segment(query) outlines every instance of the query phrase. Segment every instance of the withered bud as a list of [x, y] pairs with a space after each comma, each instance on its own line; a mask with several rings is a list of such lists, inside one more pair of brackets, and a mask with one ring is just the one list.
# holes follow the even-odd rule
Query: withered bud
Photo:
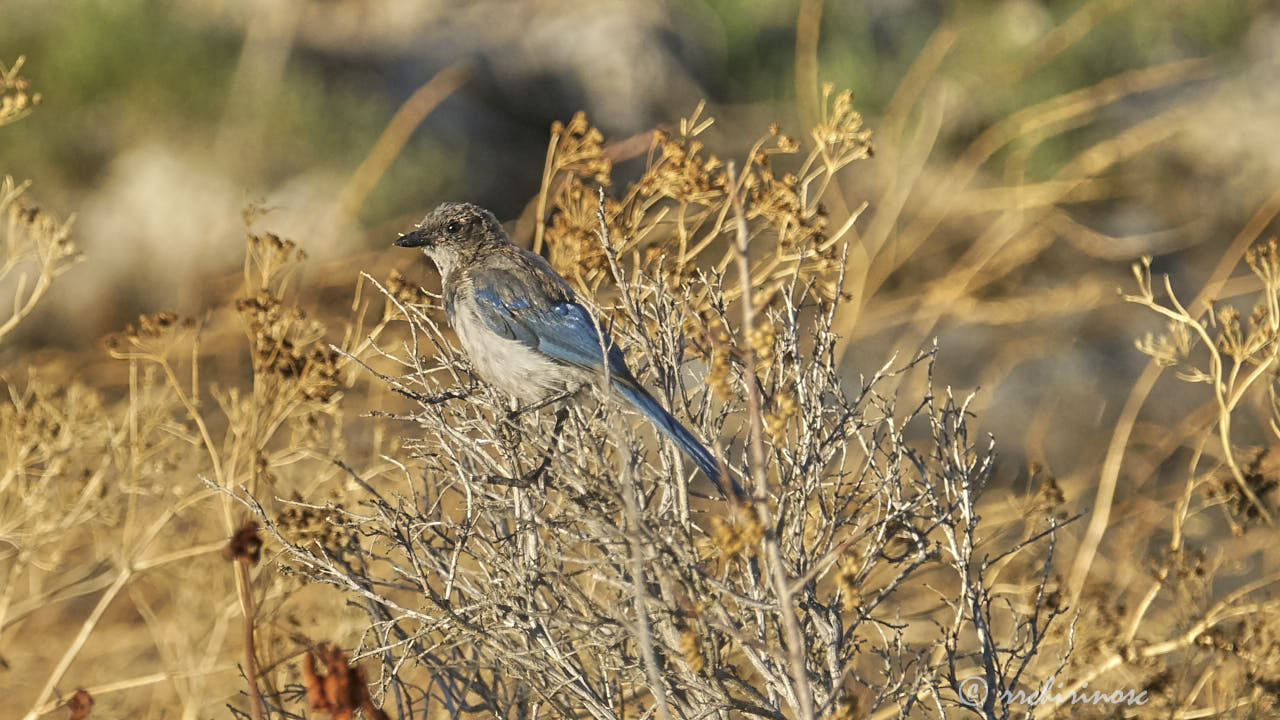
[[231, 560], [243, 561], [253, 565], [259, 560], [262, 545], [262, 541], [258, 534], [258, 525], [251, 520], [246, 519], [243, 525], [231, 538], [224, 550], [224, 556]]
[[94, 701], [91, 695], [86, 689], [79, 688], [66, 703], [71, 712], [68, 720], [84, 720], [90, 717], [92, 705]]

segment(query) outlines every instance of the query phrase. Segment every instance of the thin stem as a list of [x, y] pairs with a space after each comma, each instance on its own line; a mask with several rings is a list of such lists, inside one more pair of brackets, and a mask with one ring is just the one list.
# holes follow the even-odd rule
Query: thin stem
[[235, 560], [237, 592], [244, 617], [244, 636], [245, 674], [249, 689], [252, 712], [254, 720], [265, 720], [265, 710], [263, 700], [258, 685], [258, 669], [254, 629], [256, 614], [256, 609], [251, 590], [249, 572], [249, 565], [251, 561], [248, 557], [242, 557]]
[[741, 287], [742, 328], [744, 333], [744, 370], [750, 420], [750, 434], [749, 445], [751, 457], [750, 472], [754, 488], [755, 507], [766, 530], [764, 540], [771, 580], [778, 598], [779, 612], [786, 636], [792, 679], [797, 705], [797, 716], [803, 720], [813, 720], [814, 704], [806, 666], [804, 638], [795, 611], [794, 602], [777, 537], [770, 518], [763, 438], [764, 430], [762, 404], [756, 376], [757, 360], [751, 336], [755, 327], [755, 312], [752, 295], [750, 264], [748, 254], [748, 227], [732, 161], [726, 168], [736, 226], [736, 254]]

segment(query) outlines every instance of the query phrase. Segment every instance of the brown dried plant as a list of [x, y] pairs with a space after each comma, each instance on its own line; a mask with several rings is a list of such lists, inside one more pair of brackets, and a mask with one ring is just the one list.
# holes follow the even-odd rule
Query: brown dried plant
[[[8, 638], [20, 636], [49, 611], [87, 594], [95, 601], [91, 611], [77, 618], [78, 627], [44, 646], [28, 646], [14, 660], [22, 677], [26, 717], [35, 718], [64, 702], [57, 697], [69, 677], [99, 679], [86, 688], [101, 704], [122, 691], [169, 684], [174, 701], [193, 713], [214, 698], [238, 691], [275, 700], [280, 669], [296, 647], [295, 632], [273, 620], [292, 591], [283, 578], [252, 563], [260, 548], [232, 503], [199, 481], [200, 476], [259, 492], [313, 493], [315, 488], [341, 489], [344, 472], [331, 461], [346, 437], [338, 403], [349, 380], [340, 369], [347, 361], [324, 340], [327, 332], [294, 302], [290, 285], [301, 256], [292, 243], [270, 235], [250, 234], [246, 246], [245, 279], [241, 299], [198, 320], [164, 312], [145, 315], [105, 342], [109, 355], [125, 362], [124, 386], [107, 393], [75, 381], [64, 384], [35, 372], [22, 381], [5, 378], [6, 396], [0, 411], [0, 552], [5, 574], [0, 597], [0, 627]], [[110, 619], [123, 604], [139, 614], [156, 646], [156, 669], [86, 662], [85, 657], [115, 657], [135, 646]], [[234, 608], [245, 618], [244, 642], [229, 642], [224, 630]], [[212, 351], [203, 340], [208, 334], [228, 339], [238, 332], [246, 338], [238, 363], [235, 343], [222, 342]], [[237, 543], [231, 572], [216, 561], [233, 535]], [[278, 706], [255, 701], [254, 716], [267, 718]], [[66, 247], [65, 233], [46, 243], [47, 248]], [[382, 325], [361, 326], [367, 337], [377, 337]], [[236, 654], [246, 679], [235, 681]], [[36, 213], [36, 222], [62, 228]], [[368, 303], [354, 319], [362, 324]]]
[[[723, 439], [719, 449], [737, 474], [753, 479], [756, 501], [736, 506], [705, 498], [671, 451], [651, 452], [656, 443], [604, 397], [513, 415], [502, 397], [477, 382], [439, 324], [434, 298], [378, 285], [412, 335], [396, 344], [372, 343], [367, 358], [398, 364], [399, 372], [376, 372], [414, 411], [381, 413], [411, 438], [393, 467], [349, 470], [360, 489], [355, 503], [286, 501], [340, 530], [322, 539], [282, 523], [263, 498], [223, 486], [255, 514], [293, 573], [340, 589], [369, 616], [355, 655], [379, 661], [372, 701], [401, 717], [687, 717], [739, 714], [766, 717], [920, 716], [968, 711], [958, 683], [973, 674], [1003, 690], [1060, 656], [1041, 658], [1046, 632], [1065, 611], [1054, 600], [1048, 566], [1060, 521], [1047, 512], [983, 531], [975, 504], [993, 463], [991, 444], [968, 438], [966, 402], [940, 392], [900, 405], [888, 386], [905, 374], [931, 375], [932, 351], [847, 387], [840, 374], [834, 323], [847, 226], [828, 235], [818, 192], [836, 171], [867, 152], [867, 138], [838, 95], [795, 177], [775, 177], [761, 142], [751, 149], [742, 175], [704, 157], [696, 137], [707, 121], [694, 116], [677, 135], [660, 141], [641, 180], [611, 200], [587, 183], [611, 184], [600, 135], [581, 118], [554, 130], [550, 165], [570, 178], [545, 194], [554, 210], [543, 238], [558, 267], [610, 306], [619, 339], [642, 379], [704, 437]], [[709, 368], [690, 366], [685, 334], [738, 347]], [[1011, 710], [995, 692], [982, 715], [999, 718]], [[767, 134], [783, 152], [798, 153], [797, 144]]]
[[[1245, 434], [1257, 443], [1262, 428], [1274, 437], [1279, 427], [1274, 403], [1277, 360], [1275, 311], [1280, 285], [1277, 243], [1273, 240], [1255, 245], [1243, 254], [1254, 282], [1236, 282], [1253, 308], [1247, 325], [1233, 306], [1209, 300], [1205, 291], [1189, 304], [1180, 300], [1168, 275], [1153, 281], [1150, 257], [1132, 265], [1138, 291], [1123, 298], [1166, 318], [1166, 330], [1138, 338], [1136, 347], [1185, 383], [1208, 386], [1210, 399], [1175, 427], [1161, 430], [1167, 437], [1160, 445], [1188, 450], [1187, 464], [1177, 473], [1181, 486], [1167, 502], [1130, 515], [1124, 527], [1111, 530], [1112, 543], [1136, 544], [1140, 573], [1116, 590], [1101, 582], [1081, 593], [1076, 626], [1087, 631], [1072, 639], [1077, 649], [1054, 691], [1067, 698], [1120, 673], [1147, 696], [1139, 713], [1147, 717], [1229, 716], [1256, 717], [1274, 714], [1278, 698], [1273, 689], [1280, 678], [1280, 659], [1274, 642], [1280, 629], [1280, 605], [1274, 597], [1280, 574], [1266, 564], [1241, 572], [1240, 560], [1253, 554], [1275, 508], [1276, 464], [1267, 448], [1248, 447], [1236, 435]], [[1065, 699], [1042, 704], [1044, 711], [1075, 712], [1078, 706]], [[1252, 421], [1251, 410], [1265, 413], [1268, 422]], [[1104, 716], [1102, 707], [1093, 707], [1091, 716]]]
[[1163, 276], [1164, 302], [1157, 299], [1153, 284], [1150, 257], [1132, 265], [1139, 292], [1125, 296], [1125, 300], [1145, 306], [1169, 320], [1164, 334], [1148, 334], [1136, 342], [1137, 348], [1163, 366], [1174, 368], [1178, 378], [1190, 383], [1209, 385], [1216, 409], [1216, 434], [1220, 459], [1234, 482], [1233, 495], [1239, 496], [1235, 506], [1241, 521], [1261, 520], [1271, 527], [1275, 525], [1272, 511], [1277, 499], [1260, 497], [1258, 492], [1274, 490], [1274, 484], [1262, 486], [1263, 478], [1238, 459], [1242, 452], [1232, 437], [1232, 420], [1250, 396], [1266, 392], [1270, 428], [1273, 438], [1280, 438], [1280, 415], [1275, 380], [1280, 373], [1280, 343], [1276, 343], [1280, 321], [1280, 254], [1275, 238], [1249, 249], [1245, 260], [1261, 286], [1246, 326], [1242, 326], [1239, 310], [1232, 306], [1207, 303], [1191, 311], [1180, 302], [1167, 275]]
[[[604, 215], [612, 245], [605, 249], [598, 240], [596, 187], [609, 185], [612, 167], [598, 133], [580, 112], [566, 125], [553, 125], [548, 176], [561, 179], [539, 196], [550, 194], [551, 217], [545, 231], [546, 252], [555, 266], [586, 289], [597, 293], [610, 274], [606, 254], [626, 258], [630, 269], [664, 279], [666, 287], [685, 287], [699, 271], [725, 271], [733, 261], [731, 197], [736, 193], [745, 195], [751, 245], [769, 249], [752, 260], [749, 286], [755, 288], [757, 311], [771, 304], [794, 275], [813, 282], [827, 301], [834, 296], [842, 244], [858, 215], [853, 212], [838, 228], [830, 228], [822, 198], [837, 174], [851, 163], [870, 156], [870, 132], [863, 127], [849, 91], [835, 92], [829, 85], [824, 88], [823, 115], [806, 152], [775, 123], [751, 146], [733, 184], [728, 182], [724, 160], [706, 152], [700, 136], [714, 123], [702, 104], [672, 132], [655, 132], [643, 175], [616, 198], [605, 198]], [[706, 293], [693, 296], [692, 315], [711, 311]], [[727, 300], [735, 300], [739, 290], [727, 287]], [[540, 231], [535, 242], [536, 249], [544, 236]]]

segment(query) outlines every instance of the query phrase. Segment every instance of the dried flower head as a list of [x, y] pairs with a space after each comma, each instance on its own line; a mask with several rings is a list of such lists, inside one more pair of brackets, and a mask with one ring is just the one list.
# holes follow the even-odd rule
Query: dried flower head
[[694, 673], [699, 673], [704, 669], [706, 661], [702, 651], [702, 638], [694, 624], [681, 624], [678, 628], [679, 634], [678, 649]]
[[755, 509], [749, 505], [740, 505], [729, 519], [717, 517], [712, 519], [712, 539], [715, 545], [726, 558], [731, 558], [741, 554], [753, 555], [764, 535], [764, 528]]
[[345, 526], [343, 519], [344, 509], [342, 503], [334, 502], [323, 505], [310, 504], [302, 502], [301, 498], [295, 497], [294, 501], [284, 506], [275, 519], [282, 534], [291, 540], [300, 544], [316, 544], [335, 554], [355, 540], [354, 536]]
[[0, 61], [0, 126], [14, 122], [28, 115], [42, 100], [41, 94], [31, 92], [29, 81], [18, 74], [25, 62], [25, 57], [19, 56], [11, 67], [7, 67]]
[[774, 442], [785, 442], [785, 436], [787, 425], [798, 414], [799, 406], [794, 395], [789, 393], [778, 393], [772, 398], [773, 406], [765, 419], [766, 430]]
[[258, 533], [258, 524], [247, 518], [238, 531], [232, 536], [224, 550], [224, 556], [229, 559], [255, 565], [260, 557], [262, 541]]
[[[389, 720], [389, 716], [373, 704], [363, 672], [356, 666], [349, 665], [346, 654], [332, 643], [322, 643], [313, 652], [305, 653], [303, 674], [308, 702], [313, 710], [330, 714], [334, 720], [352, 720], [358, 711], [371, 720]], [[322, 666], [321, 670], [316, 668], [317, 656]]]
[[70, 711], [69, 720], [86, 720], [90, 717], [94, 700], [91, 694], [87, 690], [80, 688], [67, 700], [67, 706]]

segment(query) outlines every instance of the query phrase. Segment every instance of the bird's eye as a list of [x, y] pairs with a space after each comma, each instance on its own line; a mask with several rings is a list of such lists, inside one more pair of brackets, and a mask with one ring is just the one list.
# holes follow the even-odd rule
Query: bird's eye
[[450, 221], [446, 226], [446, 231], [451, 234], [456, 233], [460, 231], [461, 227], [460, 223], [457, 221]]

